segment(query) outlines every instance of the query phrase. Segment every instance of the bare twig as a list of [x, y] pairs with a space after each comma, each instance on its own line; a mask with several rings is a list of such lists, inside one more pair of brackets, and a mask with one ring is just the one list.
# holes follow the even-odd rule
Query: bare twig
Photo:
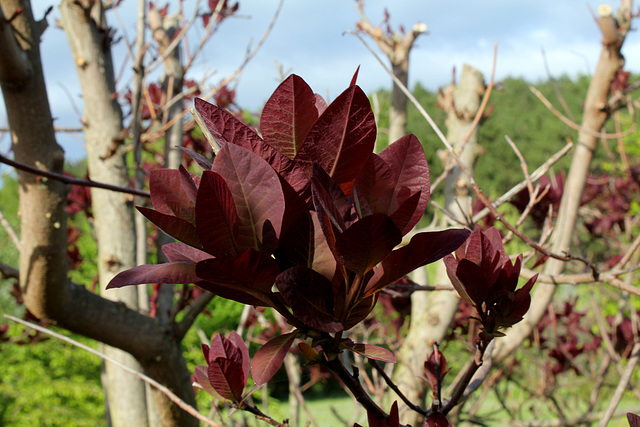
[[54, 337], [63, 341], [69, 343], [116, 365], [158, 389], [184, 410], [206, 424], [215, 427], [223, 427], [201, 414], [193, 407], [185, 402], [166, 387], [144, 374], [139, 372], [100, 352], [71, 338], [62, 335], [40, 326], [6, 314], [3, 316], [10, 320]]
[[15, 231], [9, 222], [4, 215], [1, 209], [0, 211], [0, 223], [3, 227], [13, 242], [18, 251], [20, 250], [20, 239]]
[[607, 139], [615, 139], [633, 134], [636, 130], [635, 121], [631, 128], [621, 133], [609, 133], [595, 132], [585, 128], [567, 118], [560, 112], [546, 99], [542, 93], [533, 86], [529, 86], [530, 91], [557, 117], [564, 123], [573, 129], [580, 132], [585, 132], [585, 133], [598, 138]]
[[382, 367], [373, 359], [368, 359], [368, 363], [379, 373], [386, 383], [406, 405], [414, 411], [420, 414], [425, 416], [430, 415], [428, 411], [412, 403], [401, 391], [397, 386], [386, 373]]
[[59, 181], [67, 184], [98, 188], [145, 197], [151, 197], [148, 192], [125, 187], [121, 187], [90, 180], [80, 179], [42, 170], [38, 168], [21, 163], [10, 159], [1, 154], [0, 155], [0, 162], [8, 165], [20, 170], [31, 173], [35, 175]]
[[637, 342], [634, 346], [630, 356], [628, 360], [627, 365], [623, 374], [610, 401], [608, 406], [598, 424], [597, 427], [605, 427], [613, 415], [628, 385], [640, 357], [640, 342]]

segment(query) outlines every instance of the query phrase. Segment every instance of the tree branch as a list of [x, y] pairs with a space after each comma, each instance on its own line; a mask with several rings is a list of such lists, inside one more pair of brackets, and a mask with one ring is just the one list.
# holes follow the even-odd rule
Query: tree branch
[[0, 163], [4, 163], [17, 169], [39, 176], [62, 182], [67, 184], [98, 188], [149, 198], [150, 194], [146, 191], [112, 185], [90, 180], [81, 179], [47, 171], [10, 159], [1, 154], [0, 155]]

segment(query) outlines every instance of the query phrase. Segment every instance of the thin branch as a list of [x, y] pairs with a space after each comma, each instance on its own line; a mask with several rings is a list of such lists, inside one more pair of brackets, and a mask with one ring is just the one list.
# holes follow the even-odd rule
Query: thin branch
[[564, 123], [576, 131], [583, 132], [591, 136], [604, 139], [615, 139], [633, 134], [636, 130], [636, 126], [634, 121], [631, 128], [621, 133], [609, 133], [595, 132], [585, 128], [567, 118], [550, 103], [539, 90], [532, 86], [529, 86], [530, 91], [557, 117]]
[[431, 117], [408, 89], [393, 73], [359, 34], [352, 32], [346, 32], [356, 36], [366, 47], [414, 105], [429, 124], [445, 146], [469, 181], [479, 199], [500, 222], [529, 246], [535, 249], [539, 252], [549, 257], [563, 261], [577, 260], [587, 265], [593, 270], [595, 266], [587, 260], [577, 256], [556, 254], [538, 244], [516, 228], [504, 218], [502, 214], [498, 212], [481, 190], [473, 176], [461, 160], [456, 151]]
[[8, 165], [20, 170], [31, 173], [35, 175], [59, 181], [67, 184], [98, 188], [129, 194], [135, 195], [147, 198], [151, 196], [148, 192], [125, 187], [116, 186], [95, 181], [71, 177], [47, 171], [12, 160], [0, 154], [0, 162]]
[[19, 278], [19, 270], [6, 264], [2, 263], [0, 263], [0, 275], [6, 279], [10, 278], [18, 280]]
[[19, 251], [21, 246], [20, 241], [20, 239], [15, 231], [9, 222], [4, 215], [1, 209], [0, 212], [0, 223], [3, 227], [13, 242], [15, 246], [18, 250]]
[[368, 363], [382, 376], [386, 383], [409, 408], [418, 413], [425, 416], [429, 415], [428, 411], [412, 403], [401, 391], [397, 386], [386, 373], [382, 367], [373, 359], [368, 359]]
[[193, 324], [198, 315], [203, 311], [215, 296], [216, 295], [212, 293], [208, 292], [203, 294], [199, 297], [192, 303], [184, 317], [177, 325], [176, 330], [177, 339], [180, 340], [184, 337], [190, 328]]
[[56, 338], [80, 348], [105, 360], [118, 366], [128, 372], [136, 376], [159, 390], [172, 400], [176, 404], [194, 417], [208, 425], [215, 427], [223, 427], [201, 414], [193, 407], [186, 403], [166, 387], [146, 375], [135, 370], [119, 362], [119, 361], [73, 339], [57, 333], [40, 326], [9, 315], [4, 314], [5, 318]]
[[624, 393], [626, 390], [636, 366], [640, 358], [640, 342], [636, 342], [633, 348], [631, 355], [628, 360], [625, 370], [621, 377], [619, 382], [606, 410], [597, 426], [598, 427], [605, 427], [613, 415], [622, 398]]

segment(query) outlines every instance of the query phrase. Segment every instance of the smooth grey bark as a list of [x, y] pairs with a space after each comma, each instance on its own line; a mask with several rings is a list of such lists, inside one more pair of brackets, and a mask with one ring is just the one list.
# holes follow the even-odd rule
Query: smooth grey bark
[[[458, 309], [459, 299], [456, 292], [444, 291], [414, 292], [411, 298], [412, 306], [410, 327], [408, 333], [398, 354], [398, 362], [394, 377], [396, 383], [412, 402], [423, 405], [425, 401], [426, 384], [421, 378], [424, 374], [423, 363], [433, 351], [433, 344], [443, 342]], [[480, 71], [471, 66], [464, 64], [459, 84], [453, 84], [444, 89], [439, 99], [439, 104], [447, 114], [447, 139], [460, 154], [460, 158], [467, 169], [471, 172], [476, 158], [478, 129], [473, 127], [473, 120], [478, 111], [485, 88], [484, 79]], [[460, 168], [447, 163], [444, 167], [453, 167], [445, 182], [445, 208], [459, 221], [463, 223], [471, 214], [471, 184]], [[399, 408], [403, 422], [413, 425], [420, 425], [422, 417], [402, 404]], [[434, 285], [450, 285], [443, 262], [438, 262]], [[460, 225], [444, 215], [439, 226], [446, 228]]]
[[[85, 5], [64, 1], [60, 4], [61, 24], [67, 36], [83, 93], [84, 109], [83, 126], [87, 149], [88, 173], [93, 180], [126, 187], [129, 183], [123, 140], [122, 112], [114, 94], [116, 90], [108, 31], [100, 1]], [[135, 230], [131, 197], [122, 194], [91, 187], [91, 192], [94, 221], [94, 233], [97, 244], [99, 284], [101, 293], [105, 298], [121, 302], [133, 310], [138, 310], [138, 290], [134, 287], [106, 291], [107, 284], [119, 272], [136, 266], [135, 247]], [[111, 423], [114, 427], [123, 427], [132, 425], [147, 426], [148, 422], [144, 381], [114, 365], [105, 361], [108, 405]], [[136, 370], [142, 370], [141, 365], [129, 353], [106, 345], [104, 350], [107, 355]]]

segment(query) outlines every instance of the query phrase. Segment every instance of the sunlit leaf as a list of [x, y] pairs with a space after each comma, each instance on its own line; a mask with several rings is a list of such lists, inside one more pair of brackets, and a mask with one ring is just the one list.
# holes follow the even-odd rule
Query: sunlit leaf
[[318, 110], [314, 107], [315, 101], [314, 93], [304, 80], [293, 73], [279, 85], [266, 103], [261, 114], [260, 125], [262, 136], [266, 142], [291, 159], [295, 157], [309, 130], [318, 117]]

